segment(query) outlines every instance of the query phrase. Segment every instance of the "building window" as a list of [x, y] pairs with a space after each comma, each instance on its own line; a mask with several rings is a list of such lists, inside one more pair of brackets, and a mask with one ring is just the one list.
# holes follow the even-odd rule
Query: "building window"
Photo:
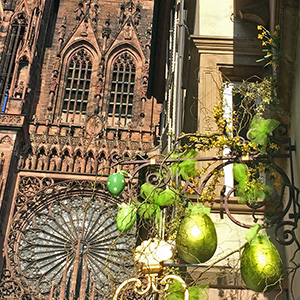
[[23, 14], [20, 14], [17, 18], [12, 21], [11, 26], [7, 35], [6, 44], [6, 48], [3, 53], [0, 66], [0, 87], [1, 109], [1, 113], [5, 112], [7, 101], [9, 96], [9, 92], [12, 85], [13, 71], [14, 73], [15, 65], [16, 55], [18, 51], [23, 44], [24, 34], [25, 36], [27, 24], [27, 20]]
[[88, 52], [82, 49], [74, 54], [70, 60], [67, 72], [66, 79], [66, 87], [63, 100], [62, 113], [62, 117], [64, 121], [69, 122], [80, 122], [86, 114], [88, 99], [91, 77], [92, 69], [92, 65], [91, 58]]
[[125, 52], [117, 57], [113, 64], [112, 77], [110, 98], [109, 101], [108, 116], [111, 117], [113, 122], [120, 122], [125, 125], [132, 117], [133, 102], [134, 94], [134, 88], [136, 73], [136, 67], [133, 60], [132, 56]]

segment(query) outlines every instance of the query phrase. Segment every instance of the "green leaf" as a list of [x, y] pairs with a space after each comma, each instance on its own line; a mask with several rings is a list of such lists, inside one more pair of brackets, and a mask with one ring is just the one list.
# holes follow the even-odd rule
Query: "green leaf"
[[257, 224], [256, 223], [253, 227], [249, 228], [245, 235], [245, 239], [249, 242], [247, 243], [251, 243], [253, 239], [257, 236], [258, 232], [263, 228], [261, 225]]
[[185, 153], [180, 157], [184, 158], [195, 158], [198, 154], [198, 153], [195, 149], [191, 149]]
[[118, 173], [125, 177], [131, 177], [131, 176], [127, 171], [121, 170], [116, 173]]
[[[197, 170], [195, 167], [197, 160], [187, 159], [187, 160], [180, 162], [173, 162], [170, 166], [169, 168], [171, 173], [171, 178], [173, 178], [177, 175], [181, 176], [183, 180], [187, 180], [191, 177], [195, 177], [197, 174]], [[173, 154], [169, 157], [170, 159], [181, 158], [195, 158], [198, 154], [198, 152], [194, 149], [190, 149], [190, 150], [179, 155], [175, 154]]]

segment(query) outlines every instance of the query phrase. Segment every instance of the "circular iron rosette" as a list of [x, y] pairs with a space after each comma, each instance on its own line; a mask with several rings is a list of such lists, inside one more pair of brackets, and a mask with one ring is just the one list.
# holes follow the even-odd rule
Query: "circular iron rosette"
[[94, 185], [94, 182], [86, 181], [67, 181], [48, 186], [38, 192], [20, 207], [13, 218], [8, 236], [6, 258], [8, 267], [24, 291], [32, 295], [33, 299], [47, 299], [51, 296], [55, 299], [109, 299], [120, 283], [134, 274], [134, 266], [132, 255], [136, 240], [134, 227], [125, 235], [120, 234], [117, 228], [115, 218], [118, 210], [117, 205], [119, 200], [111, 197], [105, 189], [104, 184]]

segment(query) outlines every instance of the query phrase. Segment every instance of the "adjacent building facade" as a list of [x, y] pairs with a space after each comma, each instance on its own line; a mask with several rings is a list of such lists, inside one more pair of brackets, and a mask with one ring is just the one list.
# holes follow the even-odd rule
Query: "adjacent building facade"
[[[278, 74], [278, 95], [281, 100], [280, 110], [286, 111], [278, 117], [289, 128], [286, 137], [291, 138], [291, 145], [297, 144], [297, 121], [298, 67], [296, 57], [299, 17], [299, 1], [187, 1], [167, 1], [163, 4], [157, 1], [155, 6], [161, 13], [154, 14], [154, 27], [159, 25], [164, 29], [159, 36], [165, 38], [163, 43], [153, 45], [152, 52], [154, 59], [150, 68], [149, 95], [155, 95], [163, 105], [161, 147], [162, 151], [168, 152], [172, 149], [174, 140], [183, 132], [188, 133], [213, 134], [217, 130], [213, 115], [214, 106], [223, 98], [229, 108], [224, 117], [228, 117], [233, 109], [237, 109], [233, 89], [244, 81], [251, 82], [260, 81], [274, 72], [274, 67], [264, 67], [265, 62], [256, 62], [266, 54], [258, 37], [257, 25], [263, 25], [272, 35], [279, 24], [281, 29], [281, 39]], [[275, 236], [280, 232], [274, 229], [266, 230], [280, 252], [286, 266], [286, 279], [281, 290], [263, 294], [255, 293], [247, 289], [239, 276], [232, 274], [240, 255], [226, 259], [225, 266], [220, 262], [202, 283], [210, 283], [209, 299], [298, 299], [300, 294], [296, 283], [300, 273], [294, 262], [298, 260], [297, 227], [299, 219], [296, 207], [296, 213], [286, 214], [285, 233], [289, 233], [278, 243]], [[223, 207], [216, 201], [212, 207], [216, 214], [213, 216], [219, 238], [219, 251], [207, 264], [208, 266], [223, 255], [241, 246], [244, 242], [245, 228], [238, 226], [223, 215]], [[254, 224], [251, 210], [234, 202], [234, 196], [229, 198], [231, 212], [235, 219], [247, 224]], [[293, 185], [299, 187], [297, 160], [291, 161], [297, 154], [297, 149], [289, 158], [280, 160], [279, 164], [289, 177]], [[229, 165], [221, 184], [226, 186], [227, 193], [235, 184]], [[197, 273], [197, 269], [190, 269], [191, 276], [196, 280], [203, 269]], [[165, 53], [164, 65], [156, 58], [156, 54]], [[212, 157], [216, 152], [206, 152], [198, 155]], [[292, 241], [289, 245], [282, 240], [288, 239]], [[158, 83], [164, 81], [164, 88]], [[241, 135], [246, 138], [245, 134], [241, 130]], [[297, 208], [298, 199], [294, 198]], [[157, 38], [153, 32], [153, 41]], [[224, 148], [224, 155], [228, 154]], [[167, 71], [162, 70], [166, 67]]]

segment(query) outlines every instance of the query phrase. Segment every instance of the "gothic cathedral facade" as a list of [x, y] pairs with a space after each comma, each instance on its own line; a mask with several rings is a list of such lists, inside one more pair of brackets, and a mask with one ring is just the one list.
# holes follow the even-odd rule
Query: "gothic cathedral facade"
[[[136, 245], [130, 233], [125, 237], [120, 236], [114, 220], [117, 210], [117, 200], [106, 191], [105, 182], [108, 175], [115, 171], [114, 164], [122, 160], [135, 159], [138, 153], [145, 154], [156, 146], [160, 108], [155, 99], [147, 99], [147, 92], [153, 10], [154, 0], [1, 0], [0, 5], [1, 26], [0, 31], [0, 204], [1, 211], [0, 244], [1, 251], [0, 268], [2, 273], [0, 284], [0, 299], [90, 299], [111, 299], [116, 286], [130, 275], [132, 264], [129, 251]], [[129, 165], [120, 168], [130, 169]]]

